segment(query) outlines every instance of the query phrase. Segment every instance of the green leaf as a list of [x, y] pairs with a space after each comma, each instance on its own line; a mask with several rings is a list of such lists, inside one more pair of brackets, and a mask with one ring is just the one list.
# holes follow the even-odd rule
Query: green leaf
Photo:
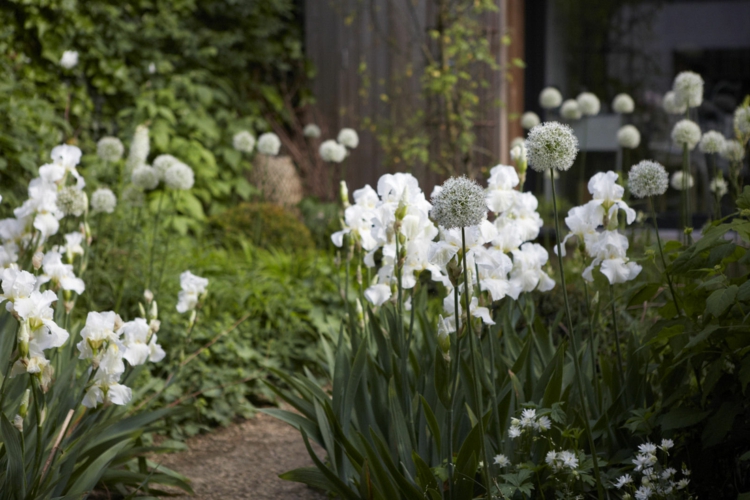
[[660, 283], [646, 283], [632, 296], [628, 303], [627, 308], [636, 305], [641, 305], [645, 302], [653, 298], [657, 291], [660, 289], [661, 285]]
[[750, 186], [745, 186], [741, 195], [737, 199], [737, 207], [742, 210], [743, 209], [750, 209]]
[[724, 402], [719, 409], [707, 422], [702, 435], [702, 440], [704, 447], [709, 447], [721, 443], [732, 428], [736, 416], [742, 412], [742, 402]]
[[739, 287], [737, 295], [737, 300], [742, 301], [750, 301], [750, 276], [746, 276], [743, 278], [747, 280], [741, 285]]
[[726, 288], [717, 290], [711, 293], [706, 302], [706, 308], [705, 310], [706, 314], [711, 314], [716, 317], [720, 316], [734, 303], [738, 293], [739, 287], [736, 285], [732, 285]]
[[679, 429], [692, 426], [700, 422], [708, 416], [712, 412], [708, 411], [700, 411], [682, 407], [678, 407], [673, 410], [661, 418], [661, 427], [663, 431], [674, 429]]
[[19, 432], [10, 422], [4, 414], [0, 412], [0, 436], [4, 445], [6, 458], [7, 462], [5, 479], [7, 486], [17, 499], [25, 498], [26, 486], [26, 473], [24, 470], [24, 456], [19, 437]]

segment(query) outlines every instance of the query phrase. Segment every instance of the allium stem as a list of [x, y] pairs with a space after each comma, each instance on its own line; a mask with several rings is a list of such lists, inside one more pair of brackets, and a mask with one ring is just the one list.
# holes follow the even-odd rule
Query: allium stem
[[475, 409], [481, 436], [481, 450], [484, 467], [483, 466], [484, 478], [484, 487], [488, 493], [490, 490], [490, 484], [489, 463], [486, 451], [484, 421], [484, 413], [482, 397], [480, 373], [477, 368], [476, 355], [476, 340], [473, 333], [471, 323], [470, 305], [471, 297], [468, 280], [468, 268], [465, 235], [465, 228], [461, 226], [463, 261], [465, 307], [466, 319], [466, 333], [469, 337], [470, 345], [470, 358], [471, 366], [474, 377], [474, 382], [472, 385], [476, 405]]
[[461, 342], [459, 323], [459, 298], [458, 287], [454, 283], [454, 300], [455, 322], [456, 343], [455, 354], [453, 360], [453, 371], [451, 379], [452, 385], [450, 393], [450, 402], [451, 406], [448, 410], [448, 463], [449, 483], [451, 491], [451, 499], [453, 491], [453, 437], [454, 411], [456, 395], [458, 383], [458, 377], [461, 352], [460, 348]]
[[657, 240], [657, 244], [664, 269], [664, 271], [676, 310], [677, 315], [682, 315], [681, 310], [678, 304], [672, 281], [667, 268], [667, 264], [664, 255], [661, 241], [659, 231], [654, 205], [652, 197], [648, 197], [651, 211], [651, 215], [656, 233]]
[[625, 383], [624, 366], [621, 351], [619, 330], [617, 320], [617, 316], [614, 291], [614, 286], [610, 283], [610, 297], [612, 316], [615, 335], [615, 342], [618, 365], [622, 387], [625, 388]]
[[599, 400], [600, 394], [600, 382], [597, 376], [597, 364], [596, 351], [594, 346], [595, 334], [594, 336], [593, 317], [593, 312], [591, 306], [587, 281], [583, 280], [588, 320], [589, 332], [589, 340], [590, 354], [592, 361], [592, 380], [595, 380], [596, 389], [597, 405], [601, 404]]
[[580, 401], [582, 406], [584, 426], [589, 444], [593, 460], [595, 482], [597, 483], [598, 497], [601, 500], [604, 498], [604, 492], [598, 462], [597, 454], [590, 426], [588, 412], [588, 407], [584, 390], [583, 376], [578, 355], [578, 347], [573, 328], [572, 318], [566, 286], [565, 276], [561, 249], [560, 236], [561, 235], [556, 200], [556, 194], [553, 169], [549, 169], [550, 177], [552, 180], [552, 188], [554, 219], [557, 245], [558, 249], [557, 253], [559, 269], [569, 332], [569, 336], [573, 350], [573, 358], [576, 378]]
[[692, 237], [686, 230], [691, 226], [692, 218], [690, 212], [689, 182], [690, 170], [689, 166], [690, 160], [690, 152], [687, 145], [683, 145], [683, 154], [682, 167], [683, 171], [682, 184], [683, 218], [683, 230], [685, 230], [685, 241], [689, 246], [692, 242]]

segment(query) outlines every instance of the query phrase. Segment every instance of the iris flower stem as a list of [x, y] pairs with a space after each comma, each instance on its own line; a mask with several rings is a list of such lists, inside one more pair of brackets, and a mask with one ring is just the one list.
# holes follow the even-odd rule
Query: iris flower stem
[[592, 361], [592, 378], [595, 382], [596, 387], [597, 405], [602, 405], [599, 400], [600, 394], [600, 382], [597, 376], [597, 364], [596, 351], [594, 345], [594, 340], [593, 313], [590, 300], [588, 284], [585, 279], [583, 280], [588, 320], [589, 332], [589, 342], [590, 354]]
[[611, 283], [609, 287], [610, 291], [610, 297], [612, 316], [615, 335], [615, 342], [618, 365], [621, 381], [624, 390], [625, 384], [624, 366], [621, 352], [620, 339], [615, 301], [614, 287]]
[[556, 199], [556, 194], [553, 169], [549, 169], [549, 173], [552, 180], [552, 187], [554, 218], [558, 250], [557, 252], [559, 269], [569, 332], [569, 336], [573, 349], [573, 357], [575, 372], [575, 377], [577, 382], [580, 401], [582, 406], [584, 426], [593, 460], [595, 483], [596, 481], [599, 500], [605, 499], [605, 494], [602, 483], [598, 462], [598, 458], [589, 421], [587, 404], [584, 389], [583, 376], [578, 355], [578, 347], [573, 328], [572, 318], [566, 286], [560, 240], [560, 231]]
[[664, 269], [664, 273], [666, 277], [676, 311], [677, 315], [682, 315], [681, 310], [678, 304], [672, 281], [667, 268], [667, 264], [664, 255], [661, 241], [659, 231], [653, 200], [650, 196], [649, 199], [649, 205], [651, 210], [651, 214], [657, 238], [657, 244]]

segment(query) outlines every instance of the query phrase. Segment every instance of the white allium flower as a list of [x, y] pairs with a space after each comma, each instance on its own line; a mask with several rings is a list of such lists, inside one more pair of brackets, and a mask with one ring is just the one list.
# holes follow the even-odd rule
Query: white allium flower
[[560, 112], [561, 117], [567, 120], [579, 120], [582, 116], [582, 112], [580, 108], [579, 103], [574, 99], [569, 99], [563, 102], [561, 107]]
[[157, 174], [159, 180], [163, 180], [165, 176], [167, 170], [172, 166], [176, 164], [181, 163], [179, 159], [169, 154], [161, 154], [155, 158], [152, 164]]
[[150, 62], [148, 66], [148, 73], [151, 74], [155, 74], [157, 70], [156, 65], [154, 62]]
[[321, 135], [321, 130], [319, 126], [313, 123], [310, 123], [304, 127], [303, 132], [303, 136], [310, 138], [319, 138]]
[[598, 114], [600, 110], [601, 106], [600, 101], [596, 95], [592, 93], [588, 92], [584, 92], [579, 94], [576, 100], [577, 100], [581, 113], [586, 116], [594, 116]]
[[675, 93], [676, 100], [680, 103], [692, 108], [700, 106], [702, 102], [703, 96], [704, 81], [700, 75], [694, 72], [689, 71], [685, 71], [678, 74], [675, 79], [673, 85], [673, 89]]
[[252, 153], [255, 146], [255, 138], [250, 132], [246, 130], [241, 131], [236, 133], [233, 137], [233, 146], [235, 150], [245, 153]]
[[674, 91], [668, 91], [664, 96], [662, 101], [662, 105], [665, 111], [669, 114], [684, 115], [688, 107], [683, 103], [679, 102]]
[[616, 95], [612, 103], [612, 108], [616, 113], [621, 114], [628, 114], [633, 112], [635, 104], [631, 96], [625, 93], [621, 93]]
[[721, 156], [729, 161], [733, 163], [737, 163], [741, 162], [744, 158], [745, 154], [745, 150], [743, 146], [739, 141], [731, 139], [732, 140], [726, 140], [721, 152]]
[[346, 157], [347, 151], [345, 146], [333, 140], [326, 140], [319, 146], [319, 154], [324, 161], [338, 163], [342, 162]]
[[631, 484], [633, 481], [632, 477], [628, 474], [626, 474], [617, 479], [617, 483], [613, 483], [616, 488], [620, 489], [627, 484]]
[[179, 162], [169, 167], [164, 174], [164, 182], [167, 188], [178, 190], [188, 190], [192, 188], [194, 184], [194, 174], [193, 169], [183, 163]]
[[206, 293], [206, 289], [209, 283], [208, 279], [197, 276], [188, 271], [184, 271], [180, 276], [180, 282], [182, 290], [178, 293], [178, 303], [176, 308], [179, 313], [183, 313], [194, 309], [198, 303], [202, 295]]
[[279, 152], [281, 142], [278, 136], [275, 133], [269, 132], [263, 134], [258, 138], [257, 147], [259, 153], [269, 156], [276, 156]]
[[159, 175], [156, 169], [145, 164], [139, 166], [134, 169], [131, 175], [131, 182], [137, 187], [146, 191], [154, 189], [159, 185]]
[[564, 171], [571, 167], [576, 157], [578, 150], [578, 140], [569, 126], [556, 122], [545, 122], [533, 128], [530, 132], [526, 142], [528, 158], [529, 162], [534, 169], [540, 172], [552, 169]]
[[78, 64], [79, 56], [77, 51], [68, 50], [64, 51], [60, 61], [61, 66], [66, 69], [71, 69]]
[[710, 182], [709, 186], [710, 190], [716, 194], [719, 199], [728, 193], [728, 185], [726, 181], [723, 177], [714, 177]]
[[116, 137], [107, 136], [100, 139], [97, 143], [97, 154], [103, 161], [112, 162], [119, 161], [122, 157], [124, 153], [124, 146], [121, 140]]
[[511, 464], [510, 460], [503, 454], [499, 454], [494, 457], [494, 464], [498, 465], [500, 467], [505, 467]]
[[113, 213], [117, 203], [116, 197], [110, 189], [106, 188], [99, 188], [92, 194], [91, 203], [92, 212], [97, 213], [101, 212], [106, 213]]
[[137, 167], [145, 163], [150, 151], [149, 132], [149, 128], [145, 125], [142, 124], [137, 126], [135, 130], [130, 148], [126, 166], [128, 172], [132, 172]]
[[75, 186], [66, 186], [57, 193], [56, 203], [59, 209], [63, 214], [77, 217], [82, 215], [88, 209], [88, 198], [85, 192], [76, 188]]
[[429, 212], [431, 217], [438, 225], [447, 229], [467, 227], [479, 225], [486, 217], [487, 208], [483, 189], [474, 181], [465, 177], [449, 178], [442, 186], [442, 190], [432, 198], [433, 209]]
[[719, 132], [713, 130], [705, 132], [702, 136], [698, 146], [700, 151], [708, 154], [719, 153], [723, 150], [726, 140], [724, 136]]
[[637, 148], [641, 140], [641, 136], [637, 128], [632, 125], [625, 125], [619, 129], [617, 133], [617, 137], [618, 143], [621, 147], [629, 149], [633, 149]]
[[698, 124], [688, 119], [682, 119], [674, 125], [671, 135], [672, 140], [677, 144], [681, 146], [687, 146], [688, 150], [693, 150], [701, 138], [701, 132]]
[[562, 96], [560, 92], [556, 88], [552, 87], [545, 87], [541, 92], [539, 98], [539, 102], [542, 108], [547, 109], [552, 109], [556, 108], [560, 106], [562, 102]]
[[670, 184], [673, 189], [678, 190], [688, 189], [692, 188], [694, 184], [694, 180], [692, 175], [690, 173], [685, 180], [684, 175], [682, 169], [673, 173], [670, 180]]
[[348, 148], [353, 149], [357, 147], [359, 143], [359, 138], [357, 133], [354, 129], [348, 128], [343, 128], [339, 133], [337, 138], [337, 142], [343, 145]]
[[669, 184], [669, 177], [664, 167], [657, 162], [649, 160], [644, 160], [632, 167], [629, 173], [628, 184], [631, 193], [638, 198], [663, 195], [666, 191]]
[[525, 129], [529, 130], [540, 123], [540, 119], [538, 115], [531, 111], [523, 113], [520, 120], [521, 126]]
[[733, 122], [735, 130], [742, 136], [750, 135], [750, 106], [740, 106], [735, 110], [733, 118]]

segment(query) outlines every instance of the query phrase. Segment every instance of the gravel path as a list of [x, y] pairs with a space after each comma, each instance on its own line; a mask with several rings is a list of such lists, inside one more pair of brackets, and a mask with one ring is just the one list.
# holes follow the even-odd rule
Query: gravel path
[[[325, 500], [324, 495], [302, 484], [279, 479], [278, 475], [292, 469], [313, 465], [298, 431], [287, 424], [265, 414], [259, 412], [257, 417], [208, 434], [195, 437], [187, 441], [188, 451], [168, 456], [161, 462], [166, 466], [188, 477], [195, 492], [195, 497], [181, 497], [197, 499], [230, 499], [274, 500], [282, 498], [286, 500]], [[316, 448], [319, 458], [324, 456], [322, 449]]]

